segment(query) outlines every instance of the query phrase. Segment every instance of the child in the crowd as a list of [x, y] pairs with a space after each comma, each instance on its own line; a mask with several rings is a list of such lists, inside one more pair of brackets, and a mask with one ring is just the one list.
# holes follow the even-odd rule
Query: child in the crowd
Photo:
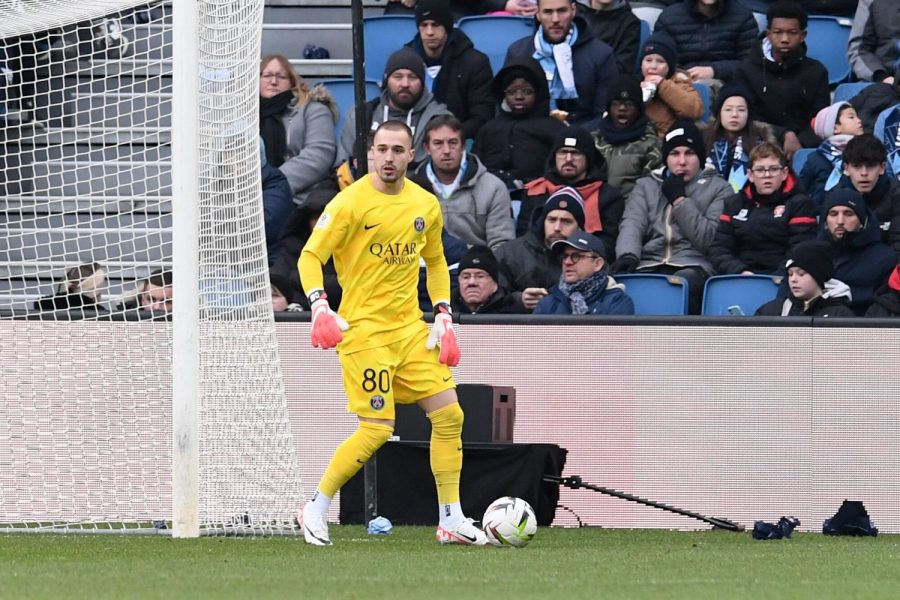
[[872, 134], [863, 134], [852, 139], [847, 145], [843, 154], [843, 177], [838, 187], [843, 188], [853, 188], [863, 196], [867, 206], [874, 211], [878, 219], [882, 234], [882, 241], [893, 248], [900, 255], [900, 182], [886, 173], [887, 151], [881, 142]]
[[647, 176], [662, 164], [661, 151], [661, 141], [652, 122], [646, 116], [639, 82], [632, 76], [620, 75], [614, 88], [610, 89], [607, 111], [600, 123], [598, 131], [594, 135], [597, 148], [607, 162], [607, 182], [619, 189], [623, 197], [627, 197], [638, 178]]
[[812, 125], [814, 133], [825, 141], [809, 156], [800, 174], [801, 181], [817, 207], [821, 206], [821, 202], [825, 192], [835, 188], [839, 182], [843, 173], [842, 155], [845, 147], [852, 138], [863, 133], [863, 125], [851, 103], [841, 101], [821, 109], [813, 120]]
[[704, 105], [687, 72], [677, 68], [677, 50], [674, 42], [668, 34], [655, 33], [648, 38], [642, 50], [641, 73], [643, 79], [641, 85], [647, 115], [655, 125], [660, 139], [664, 137], [678, 117], [696, 121], [703, 115]]
[[796, 179], [787, 166], [786, 156], [780, 147], [770, 142], [764, 142], [751, 150], [749, 157], [749, 180], [742, 190], [730, 198], [726, 199], [710, 252], [714, 265], [720, 274], [774, 274], [780, 272], [790, 248], [804, 241], [813, 239], [817, 232], [817, 219], [809, 198], [797, 184]]
[[843, 282], [833, 278], [834, 270], [832, 257], [829, 252], [828, 245], [817, 241], [807, 241], [793, 248], [785, 264], [790, 294], [787, 298], [777, 298], [759, 307], [755, 315], [764, 316], [846, 317], [856, 316], [850, 307], [850, 288]]
[[704, 130], [704, 140], [709, 153], [706, 159], [708, 165], [716, 169], [718, 173], [730, 183], [735, 192], [739, 192], [748, 181], [749, 158], [750, 151], [761, 142], [775, 142], [775, 137], [770, 126], [764, 123], [751, 120], [750, 93], [742, 84], [731, 83], [723, 86], [719, 91], [713, 113], [715, 118]]
[[876, 291], [873, 303], [866, 312], [865, 316], [877, 318], [889, 317], [900, 318], [900, 265], [898, 265], [891, 274], [887, 282], [883, 287]]

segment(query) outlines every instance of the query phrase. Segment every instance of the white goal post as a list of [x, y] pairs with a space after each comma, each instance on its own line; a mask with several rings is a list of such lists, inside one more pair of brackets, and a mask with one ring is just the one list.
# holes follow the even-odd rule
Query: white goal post
[[0, 0], [0, 116], [3, 120], [0, 177], [0, 355], [4, 387], [0, 401], [0, 532], [162, 533], [184, 538], [208, 534], [296, 534], [293, 515], [303, 498], [296, 449], [288, 415], [271, 305], [261, 192], [258, 126], [258, 73], [263, 0], [179, 0], [150, 3], [138, 0]]

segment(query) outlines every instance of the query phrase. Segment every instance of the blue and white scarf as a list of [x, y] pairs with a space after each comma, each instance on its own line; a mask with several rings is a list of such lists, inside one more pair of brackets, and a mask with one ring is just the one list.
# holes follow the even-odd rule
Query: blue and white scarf
[[578, 37], [577, 25], [573, 22], [569, 32], [561, 43], [551, 44], [544, 39], [542, 28], [538, 28], [534, 38], [535, 51], [533, 56], [540, 64], [544, 72], [550, 88], [551, 104], [551, 110], [556, 108], [556, 100], [578, 98], [574, 80], [572, 48]]
[[569, 299], [572, 312], [575, 315], [588, 314], [590, 309], [585, 299], [597, 296], [600, 291], [606, 289], [608, 280], [608, 271], [605, 267], [585, 279], [569, 284], [561, 275], [558, 285], [560, 292]]
[[832, 164], [832, 170], [824, 186], [824, 191], [829, 191], [835, 188], [843, 175], [843, 162], [842, 157], [844, 149], [853, 136], [848, 134], [839, 134], [831, 136], [827, 139], [819, 146], [818, 151]]
[[713, 167], [721, 176], [725, 177], [735, 192], [741, 191], [748, 179], [749, 156], [744, 150], [742, 136], [738, 136], [733, 147], [729, 147], [728, 141], [723, 138], [715, 141], [707, 158], [707, 165]]

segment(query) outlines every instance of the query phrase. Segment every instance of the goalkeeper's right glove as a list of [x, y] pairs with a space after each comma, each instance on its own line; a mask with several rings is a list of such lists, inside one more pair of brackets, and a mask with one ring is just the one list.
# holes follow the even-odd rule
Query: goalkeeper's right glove
[[324, 290], [313, 290], [308, 297], [310, 302], [312, 317], [311, 341], [313, 346], [324, 349], [332, 349], [343, 340], [342, 331], [349, 329], [349, 324], [338, 314], [330, 309]]

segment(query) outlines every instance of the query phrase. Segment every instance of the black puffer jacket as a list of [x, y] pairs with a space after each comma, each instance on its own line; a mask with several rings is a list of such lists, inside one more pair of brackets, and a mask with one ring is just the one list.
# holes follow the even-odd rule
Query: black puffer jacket
[[772, 125], [777, 139], [781, 144], [787, 131], [793, 131], [799, 138], [804, 147], [812, 148], [818, 146], [821, 141], [811, 129], [810, 122], [820, 110], [830, 104], [830, 91], [827, 71], [821, 63], [807, 56], [805, 43], [795, 54], [779, 64], [764, 56], [763, 45], [766, 40], [762, 38], [755, 46], [748, 57], [737, 66], [734, 79], [745, 86], [751, 93], [750, 103], [754, 108], [756, 118]]
[[710, 253], [714, 265], [719, 274], [738, 274], [745, 270], [761, 274], [773, 274], [782, 271], [787, 251], [797, 243], [814, 238], [817, 232], [817, 219], [809, 197], [800, 191], [794, 176], [790, 174], [780, 190], [769, 196], [758, 196], [752, 183], [748, 182], [740, 192], [726, 200]]
[[522, 291], [530, 287], [540, 287], [549, 289], [558, 282], [561, 272], [561, 266], [558, 258], [552, 254], [549, 248], [545, 245], [543, 235], [538, 233], [534, 230], [530, 230], [523, 236], [503, 244], [494, 251], [496, 257], [500, 265], [500, 285], [511, 291]]
[[492, 74], [489, 60], [486, 55], [476, 49], [468, 36], [458, 28], [454, 28], [451, 32], [441, 60], [432, 63], [425, 55], [420, 34], [416, 34], [415, 38], [406, 45], [418, 53], [429, 66], [441, 64], [441, 68], [432, 90], [436, 99], [444, 104], [462, 123], [464, 138], [474, 138], [481, 126], [494, 115], [494, 102], [491, 91]]
[[[495, 100], [499, 108], [497, 116], [486, 123], [479, 131], [472, 150], [482, 161], [488, 170], [507, 182], [512, 188], [514, 179], [525, 182], [543, 175], [545, 162], [558, 132], [566, 127], [562, 122], [549, 116], [549, 89], [542, 70], [534, 59], [527, 57], [509, 61], [494, 77], [492, 87]], [[504, 108], [503, 82], [512, 73], [525, 78], [537, 91], [535, 106], [530, 113], [520, 115], [514, 114]]]
[[864, 132], [873, 133], [877, 118], [881, 112], [890, 107], [900, 103], [900, 80], [891, 85], [880, 82], [869, 85], [849, 101], [863, 122]]
[[731, 81], [738, 63], [749, 55], [759, 32], [757, 23], [751, 11], [735, 0], [720, 0], [716, 6], [716, 13], [711, 17], [706, 17], [697, 8], [698, 0], [683, 0], [683, 2], [668, 7], [662, 11], [655, 24], [654, 31], [667, 33], [675, 41], [678, 53], [678, 65], [683, 68], [695, 66], [712, 66], [716, 79]]

